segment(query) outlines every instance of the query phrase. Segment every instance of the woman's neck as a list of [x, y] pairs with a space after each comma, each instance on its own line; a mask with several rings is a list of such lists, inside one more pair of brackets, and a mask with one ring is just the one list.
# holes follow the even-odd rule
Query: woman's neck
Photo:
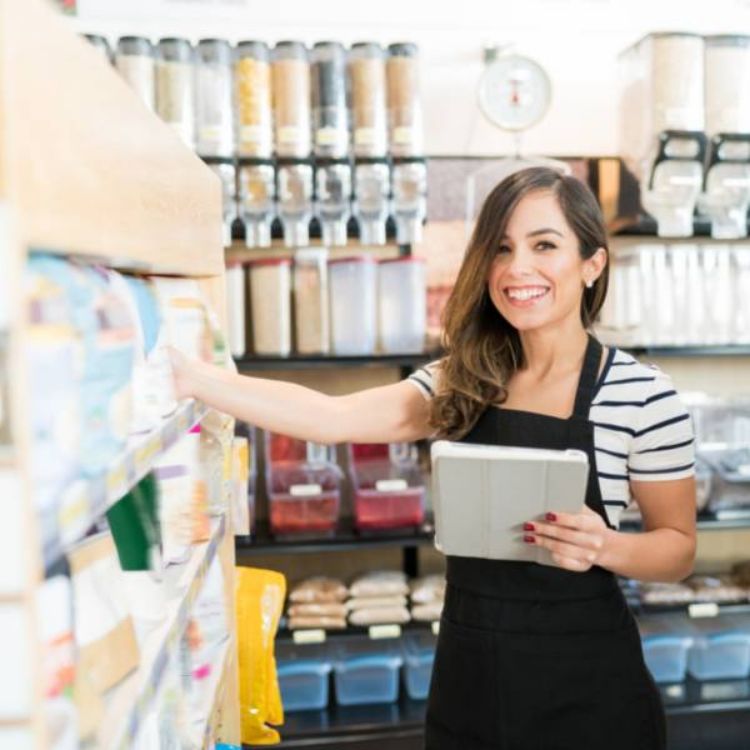
[[535, 379], [541, 380], [551, 375], [580, 367], [580, 363], [586, 348], [588, 336], [579, 319], [577, 318], [554, 326], [519, 332], [525, 362], [524, 371]]

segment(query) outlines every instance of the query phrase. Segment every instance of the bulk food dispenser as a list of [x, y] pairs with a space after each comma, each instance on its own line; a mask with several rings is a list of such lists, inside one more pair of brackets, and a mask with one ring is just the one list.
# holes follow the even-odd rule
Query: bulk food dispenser
[[274, 50], [272, 68], [272, 89], [273, 93], [275, 146], [277, 158], [278, 211], [283, 227], [285, 246], [293, 248], [309, 245], [309, 225], [312, 218], [313, 184], [313, 169], [311, 161], [311, 129], [310, 70], [307, 51], [303, 43], [292, 41], [278, 42]]
[[386, 241], [386, 224], [389, 213], [390, 175], [388, 161], [388, 145], [385, 62], [383, 49], [377, 43], [361, 42], [353, 45], [349, 53], [349, 72], [354, 159], [354, 197], [353, 212], [358, 222], [360, 242], [365, 245], [384, 245]]
[[683, 237], [692, 235], [695, 207], [703, 185], [706, 144], [704, 109], [704, 39], [699, 35], [682, 33], [657, 33], [648, 35], [622, 53], [618, 59], [622, 80], [620, 131], [621, 154], [625, 164], [639, 181], [643, 208], [655, 218], [659, 236]]
[[735, 239], [747, 236], [747, 215], [750, 204], [750, 36], [730, 35], [718, 35], [705, 38], [705, 123], [710, 145], [704, 189], [698, 200], [698, 210], [711, 220], [711, 236], [721, 239]]
[[275, 202], [276, 198], [275, 173], [272, 159], [273, 153], [273, 118], [270, 53], [266, 44], [259, 41], [245, 40], [237, 45], [234, 69], [236, 112], [237, 148], [239, 159], [239, 200], [241, 217], [245, 227], [245, 239], [247, 247], [267, 247], [271, 245], [271, 225], [276, 212]]
[[350, 201], [352, 186], [351, 167], [349, 161], [349, 133], [346, 94], [346, 54], [342, 45], [335, 42], [319, 42], [314, 45], [311, 58], [314, 152], [316, 163], [316, 214], [320, 223], [323, 244], [327, 246], [341, 246], [347, 243], [347, 224], [350, 214]]

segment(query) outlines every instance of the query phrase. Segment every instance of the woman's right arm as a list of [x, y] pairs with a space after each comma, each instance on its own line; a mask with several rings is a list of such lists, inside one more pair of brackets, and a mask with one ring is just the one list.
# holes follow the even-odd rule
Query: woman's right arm
[[171, 356], [178, 398], [194, 397], [217, 410], [264, 429], [313, 442], [332, 444], [343, 442], [394, 442], [411, 441], [427, 437], [433, 432], [428, 424], [429, 403], [414, 385], [404, 382], [368, 389], [343, 396], [330, 396], [294, 383], [244, 376], [207, 363], [189, 360], [172, 349]]

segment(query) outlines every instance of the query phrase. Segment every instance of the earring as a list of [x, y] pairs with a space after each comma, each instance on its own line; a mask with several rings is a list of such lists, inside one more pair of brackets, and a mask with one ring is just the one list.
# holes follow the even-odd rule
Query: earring
[[593, 287], [594, 281], [592, 280], [587, 280], [585, 283], [586, 288], [590, 289]]

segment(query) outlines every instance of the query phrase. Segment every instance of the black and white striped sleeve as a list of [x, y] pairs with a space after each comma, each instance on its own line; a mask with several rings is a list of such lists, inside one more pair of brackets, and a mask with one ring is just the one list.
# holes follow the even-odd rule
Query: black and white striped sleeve
[[436, 392], [439, 379], [439, 373], [440, 361], [436, 360], [414, 371], [406, 380], [410, 383], [414, 385], [427, 400], [432, 399]]
[[676, 392], [670, 378], [657, 368], [655, 379], [649, 385], [648, 392], [639, 413], [630, 445], [628, 461], [628, 472], [632, 481], [665, 481], [685, 478], [694, 474], [695, 451], [693, 426], [689, 413]]

